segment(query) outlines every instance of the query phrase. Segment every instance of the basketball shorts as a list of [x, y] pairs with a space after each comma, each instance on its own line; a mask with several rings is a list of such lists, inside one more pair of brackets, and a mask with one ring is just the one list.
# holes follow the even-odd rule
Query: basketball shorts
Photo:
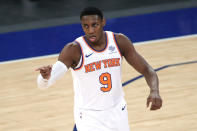
[[126, 103], [124, 99], [122, 99], [116, 106], [107, 110], [102, 111], [88, 110], [75, 108], [74, 111], [74, 117], [76, 125], [78, 131], [128, 131], [130, 130], [128, 120], [128, 115]]

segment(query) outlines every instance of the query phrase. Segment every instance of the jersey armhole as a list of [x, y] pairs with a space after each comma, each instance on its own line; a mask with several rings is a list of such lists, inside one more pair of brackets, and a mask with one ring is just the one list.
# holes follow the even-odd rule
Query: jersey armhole
[[118, 43], [116, 39], [115, 33], [112, 33], [114, 41], [115, 44], [118, 50], [121, 57], [122, 57], [122, 56]]
[[76, 71], [81, 69], [83, 65], [84, 61], [83, 52], [82, 48], [79, 42], [75, 41], [74, 42], [80, 46], [81, 56], [80, 55], [80, 60], [78, 64], [73, 70]]

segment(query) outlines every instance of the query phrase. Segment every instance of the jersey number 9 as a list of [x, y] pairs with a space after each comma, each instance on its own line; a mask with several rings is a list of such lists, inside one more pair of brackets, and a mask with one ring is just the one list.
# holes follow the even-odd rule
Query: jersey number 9
[[105, 86], [101, 87], [101, 91], [106, 92], [110, 91], [112, 87], [111, 76], [111, 74], [110, 74], [106, 72], [107, 73], [102, 73], [99, 78], [101, 84]]

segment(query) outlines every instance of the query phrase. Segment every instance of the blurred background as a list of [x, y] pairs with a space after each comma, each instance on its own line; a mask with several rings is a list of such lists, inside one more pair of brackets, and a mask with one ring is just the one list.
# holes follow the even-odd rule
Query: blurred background
[[[115, 32], [121, 32], [131, 37], [133, 42], [151, 40], [165, 37], [185, 35], [195, 33], [196, 26], [195, 22], [197, 21], [195, 16], [196, 12], [197, 2], [196, 0], [120, 0], [122, 1], [114, 0], [82, 0], [78, 1], [74, 0], [1, 0], [0, 3], [0, 61], [16, 60], [19, 59], [52, 54], [59, 53], [60, 49], [68, 42], [72, 41], [83, 33], [80, 26], [79, 14], [82, 9], [87, 6], [96, 6], [102, 10], [103, 10], [105, 18], [108, 20], [107, 23], [106, 30], [111, 30]], [[182, 10], [178, 12], [171, 13], [170, 11], [175, 11], [177, 10]], [[180, 26], [174, 30], [174, 25], [179, 25]], [[177, 30], [177, 32], [172, 32]]]
[[193, 7], [197, 6], [196, 0], [120, 0], [122, 1], [114, 0], [99, 0], [101, 1], [93, 0], [82, 0], [78, 1], [74, 0], [0, 0], [0, 31], [1, 33], [28, 29], [42, 27], [68, 24], [75, 23], [79, 23], [79, 14], [82, 9], [87, 6], [96, 6], [102, 10], [103, 10], [106, 18], [111, 18], [123, 16], [128, 16], [140, 14], [171, 10], [186, 8]]

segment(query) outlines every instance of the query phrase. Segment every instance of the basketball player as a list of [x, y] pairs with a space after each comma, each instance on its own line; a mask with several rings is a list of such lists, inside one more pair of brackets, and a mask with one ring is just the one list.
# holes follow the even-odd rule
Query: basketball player
[[122, 58], [124, 57], [129, 64], [139, 72], [144, 75], [148, 85], [150, 88], [150, 94], [147, 99], [147, 108], [151, 102], [150, 110], [156, 110], [161, 108], [162, 104], [162, 100], [159, 94], [159, 84], [157, 74], [150, 65], [146, 62], [142, 56], [138, 54], [129, 38], [122, 34], [109, 31], [104, 31], [103, 28], [105, 25], [105, 20], [101, 11], [94, 7], [86, 7], [81, 13], [80, 18], [82, 27], [85, 35], [78, 38], [74, 41], [66, 45], [62, 50], [56, 63], [52, 66], [44, 66], [37, 69], [40, 73], [37, 80], [38, 87], [43, 89], [47, 88], [53, 84], [68, 71], [69, 67], [71, 69], [73, 78], [75, 96], [74, 97], [74, 118], [78, 131], [129, 131], [127, 107], [124, 97], [121, 80], [121, 68]]

